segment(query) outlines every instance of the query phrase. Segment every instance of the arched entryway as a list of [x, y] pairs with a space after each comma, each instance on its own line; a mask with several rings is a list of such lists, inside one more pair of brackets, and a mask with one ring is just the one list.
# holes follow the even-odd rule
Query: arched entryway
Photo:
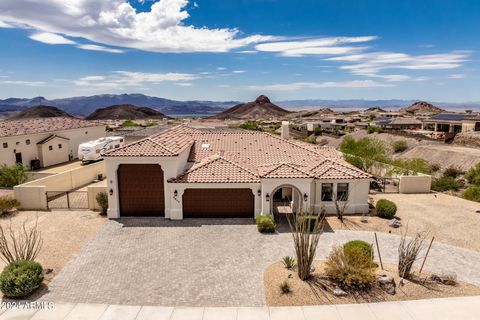
[[271, 192], [270, 211], [275, 214], [288, 213], [294, 213], [301, 210], [302, 202], [302, 195], [299, 189], [292, 185], [288, 184], [284, 184], [277, 187]]

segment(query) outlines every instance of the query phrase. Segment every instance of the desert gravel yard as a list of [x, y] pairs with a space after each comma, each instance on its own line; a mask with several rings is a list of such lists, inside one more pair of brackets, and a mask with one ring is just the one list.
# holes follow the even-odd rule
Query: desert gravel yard
[[416, 232], [424, 231], [428, 233], [429, 237], [435, 236], [436, 241], [469, 249], [480, 251], [480, 241], [478, 241], [480, 232], [480, 213], [475, 212], [480, 209], [480, 203], [470, 201], [457, 197], [440, 193], [431, 193], [427, 194], [379, 194], [371, 195], [375, 202], [383, 198], [390, 200], [395, 202], [398, 208], [396, 216], [400, 218], [403, 226], [398, 229], [389, 228], [387, 220], [376, 217], [368, 217], [368, 223], [361, 223], [362, 217], [356, 216], [350, 216], [346, 218], [346, 222], [342, 227], [334, 216], [327, 219], [331, 228], [335, 229], [354, 230], [363, 230], [385, 232], [391, 231], [392, 233], [399, 234], [405, 230], [408, 223], [408, 228], [409, 234]]
[[[171, 221], [160, 218], [131, 218], [107, 221], [99, 232], [78, 253], [49, 285], [49, 291], [40, 298], [45, 301], [177, 306], [262, 306], [266, 304], [263, 278], [266, 268], [287, 255], [293, 255], [292, 236], [288, 233], [265, 235], [258, 233], [252, 219], [188, 219], [181, 221]], [[438, 272], [455, 272], [460, 280], [480, 285], [480, 253], [435, 242], [426, 264], [426, 270]], [[342, 244], [349, 240], [360, 239], [372, 242], [374, 238], [372, 232], [339, 230], [322, 234], [317, 253], [317, 259], [325, 259], [333, 245]], [[387, 263], [397, 263], [399, 235], [380, 233], [379, 238], [383, 261]]]

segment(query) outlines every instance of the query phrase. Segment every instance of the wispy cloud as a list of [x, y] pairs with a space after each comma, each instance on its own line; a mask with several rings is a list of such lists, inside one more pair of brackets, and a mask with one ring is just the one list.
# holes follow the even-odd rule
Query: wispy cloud
[[227, 69], [228, 68], [222, 67], [217, 67], [216, 70], [219, 71], [223, 71]]
[[14, 80], [0, 80], [0, 84], [3, 85], [22, 85], [34, 87], [39, 87], [44, 86], [48, 83], [41, 81], [32, 81]]
[[182, 87], [190, 87], [194, 84], [187, 82], [177, 82], [179, 83], [174, 83], [174, 85]]
[[112, 53], [124, 53], [124, 51], [123, 50], [115, 49], [97, 45], [91, 44], [81, 44], [76, 46], [78, 47], [78, 48], [86, 50], [95, 51], [100, 51]]
[[262, 43], [255, 46], [256, 51], [269, 52], [273, 52], [281, 54], [282, 56], [295, 57], [301, 57], [307, 55], [334, 55], [354, 53], [366, 49], [365, 47], [349, 46], [342, 46], [346, 44], [354, 44], [368, 42], [378, 38], [375, 36], [363, 36], [361, 37], [330, 37], [310, 39], [304, 39], [292, 41], [281, 41]]
[[239, 74], [244, 73], [247, 71], [243, 70], [235, 70], [231, 72], [234, 74]]
[[464, 74], [452, 74], [448, 77], [451, 79], [462, 79], [466, 77], [466, 75]]
[[118, 87], [122, 88], [129, 87], [138, 87], [143, 86], [146, 84], [159, 84], [163, 82], [173, 82], [177, 85], [182, 86], [189, 86], [192, 84], [184, 81], [190, 81], [198, 79], [198, 75], [183, 73], [176, 73], [172, 72], [166, 73], [150, 73], [126, 71], [114, 71], [112, 74], [104, 76], [95, 75], [82, 77], [72, 82], [78, 86], [93, 86], [109, 88], [114, 88]]
[[258, 88], [262, 88], [262, 90], [271, 91], [294, 91], [302, 89], [310, 89], [333, 88], [366, 88], [389, 87], [393, 87], [393, 84], [385, 83], [378, 82], [370, 80], [354, 80], [352, 81], [328, 82], [302, 82], [286, 83], [278, 84], [262, 85], [248, 86], [247, 89], [252, 90], [258, 90]]
[[45, 32], [40, 32], [42, 33], [35, 33], [29, 36], [30, 39], [43, 43], [56, 45], [59, 44], [76, 44], [76, 42], [57, 34]]

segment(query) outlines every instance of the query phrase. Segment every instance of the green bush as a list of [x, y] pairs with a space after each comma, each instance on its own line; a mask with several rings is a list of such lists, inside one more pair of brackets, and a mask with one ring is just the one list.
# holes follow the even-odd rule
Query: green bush
[[393, 169], [392, 171], [395, 173], [406, 174], [411, 174], [411, 172], [417, 173], [432, 174], [432, 168], [428, 161], [424, 159], [420, 158], [413, 158], [411, 159], [399, 159], [389, 160], [389, 163], [394, 166], [400, 168], [400, 170]]
[[352, 256], [347, 258], [342, 247], [335, 247], [330, 254], [325, 263], [326, 267], [325, 268], [326, 275], [343, 289], [352, 289], [359, 290], [370, 288], [375, 282], [374, 263], [366, 264], [363, 256], [359, 255]]
[[385, 199], [380, 199], [376, 204], [376, 211], [378, 216], [384, 218], [388, 219], [392, 219], [395, 215], [397, 210], [397, 207], [395, 203], [389, 200]]
[[285, 267], [285, 268], [290, 269], [294, 267], [295, 265], [295, 259], [293, 257], [289, 256], [286, 256], [282, 258], [282, 262]]
[[465, 173], [465, 178], [469, 183], [480, 186], [480, 163], [477, 164], [477, 165], [468, 170], [466, 174]]
[[451, 167], [446, 168], [443, 173], [443, 177], [449, 177], [456, 178], [462, 174], [463, 174], [463, 171], [460, 169], [453, 166], [449, 166]]
[[134, 127], [139, 125], [132, 120], [125, 120], [121, 125], [121, 127]]
[[407, 142], [404, 140], [397, 140], [392, 143], [392, 147], [394, 152], [397, 153], [405, 151], [407, 148]]
[[377, 132], [378, 133], [382, 133], [383, 131], [383, 129], [379, 127], [373, 126], [368, 125], [367, 128], [367, 133], [369, 134]]
[[0, 213], [3, 214], [8, 212], [13, 209], [14, 209], [20, 206], [20, 202], [12, 197], [8, 196], [1, 196], [0, 199]]
[[442, 192], [450, 190], [458, 191], [459, 189], [463, 187], [463, 183], [460, 181], [455, 179], [455, 178], [448, 176], [443, 176], [439, 178], [435, 178], [432, 180], [431, 189], [438, 192]]
[[19, 260], [13, 262], [6, 266], [0, 275], [0, 290], [7, 298], [25, 298], [31, 294], [39, 287], [43, 280], [43, 269], [41, 265], [35, 261], [23, 260]]
[[0, 187], [10, 188], [23, 183], [27, 180], [26, 170], [24, 166], [20, 164], [17, 164], [12, 166], [2, 165], [0, 167]]
[[108, 196], [106, 192], [101, 192], [96, 195], [96, 200], [98, 204], [101, 208], [101, 214], [103, 215], [107, 214], [108, 204]]
[[273, 215], [261, 215], [256, 218], [256, 220], [257, 228], [259, 232], [264, 233], [274, 233], [275, 231], [276, 226]]
[[246, 121], [238, 126], [239, 128], [247, 130], [260, 131], [262, 131], [262, 129], [258, 124], [256, 121]]
[[360, 240], [353, 240], [344, 244], [343, 248], [346, 259], [352, 264], [356, 262], [361, 264], [363, 266], [367, 266], [372, 263], [374, 254], [372, 246], [368, 243], [364, 241]]
[[470, 186], [470, 187], [466, 189], [463, 193], [463, 197], [468, 200], [479, 202], [480, 202], [480, 186]]
[[285, 280], [284, 282], [280, 284], [280, 290], [282, 294], [287, 294], [291, 292], [290, 286]]

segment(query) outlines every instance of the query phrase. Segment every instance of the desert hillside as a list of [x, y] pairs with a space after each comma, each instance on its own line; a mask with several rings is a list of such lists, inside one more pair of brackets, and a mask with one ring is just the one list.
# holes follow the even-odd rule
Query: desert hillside
[[131, 120], [144, 119], [159, 119], [168, 118], [167, 116], [160, 112], [151, 108], [145, 107], [139, 107], [134, 105], [128, 104], [124, 104], [120, 105], [114, 105], [104, 108], [100, 108], [96, 110], [85, 118], [88, 120], [106, 120], [110, 119], [114, 120], [121, 119]]
[[281, 117], [286, 115], [290, 113], [290, 112], [272, 103], [267, 96], [261, 95], [255, 101], [236, 105], [216, 115], [211, 118], [222, 119], [251, 119], [268, 118]]
[[401, 108], [399, 111], [403, 113], [414, 114], [436, 113], [440, 113], [444, 111], [444, 110], [424, 101], [418, 101], [405, 108]]
[[61, 117], [73, 117], [64, 111], [52, 106], [38, 105], [40, 106], [31, 107], [23, 110], [8, 119], [17, 119], [15, 120], [21, 119], [38, 118]]

